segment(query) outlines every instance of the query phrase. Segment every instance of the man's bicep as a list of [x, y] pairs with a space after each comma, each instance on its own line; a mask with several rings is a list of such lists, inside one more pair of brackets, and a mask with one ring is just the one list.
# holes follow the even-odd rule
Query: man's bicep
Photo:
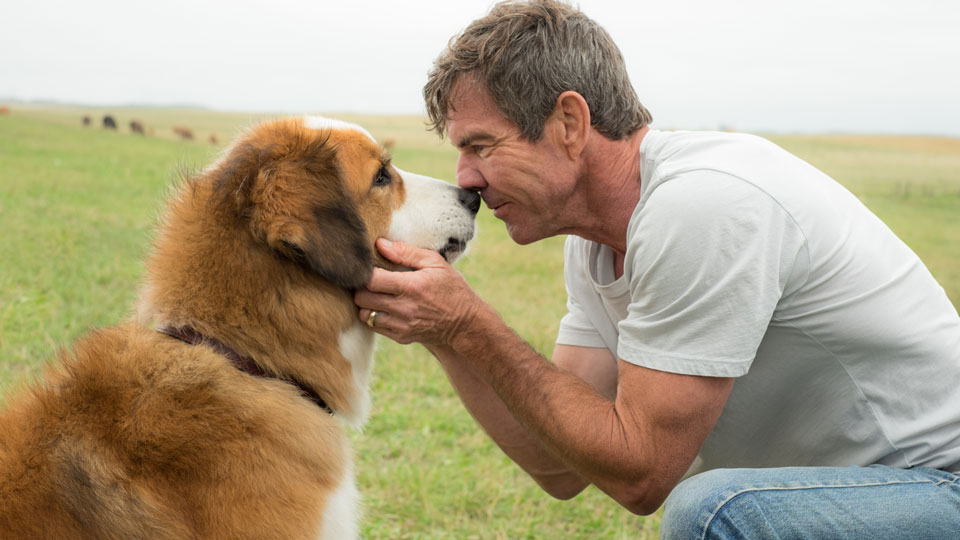
[[558, 344], [555, 347], [552, 359], [554, 365], [575, 375], [586, 382], [599, 393], [612, 401], [616, 396], [618, 367], [616, 357], [606, 348], [597, 348]]

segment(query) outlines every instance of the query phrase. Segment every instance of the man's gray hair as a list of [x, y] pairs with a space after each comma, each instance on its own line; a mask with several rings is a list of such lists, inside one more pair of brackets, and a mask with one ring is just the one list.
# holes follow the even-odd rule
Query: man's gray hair
[[488, 15], [474, 21], [461, 33], [453, 37], [434, 63], [423, 91], [431, 128], [443, 137], [453, 97], [451, 93], [456, 83], [467, 76], [485, 88], [503, 116], [517, 125], [525, 138], [535, 142], [542, 136], [546, 119], [554, 109], [558, 95], [570, 89], [581, 94], [589, 106], [592, 126], [608, 138], [616, 140], [625, 139], [652, 121], [651, 115], [641, 104], [630, 82], [622, 55], [610, 36], [602, 27], [572, 6], [555, 0], [502, 1], [493, 7]]

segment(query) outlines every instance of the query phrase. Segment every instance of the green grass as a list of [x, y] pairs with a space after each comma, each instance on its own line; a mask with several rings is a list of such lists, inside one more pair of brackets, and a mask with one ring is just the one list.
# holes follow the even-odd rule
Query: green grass
[[[159, 205], [178, 172], [203, 167], [238, 130], [267, 115], [231, 114], [197, 110], [111, 109], [121, 127], [118, 133], [80, 126], [81, 115], [90, 114], [96, 123], [105, 110], [76, 108], [15, 108], [10, 115], [0, 116], [0, 348], [0, 389], [10, 389], [38, 375], [46, 359], [86, 330], [118, 322], [130, 312]], [[634, 517], [593, 488], [569, 502], [554, 501], [544, 494], [482, 434], [457, 400], [437, 363], [419, 346], [400, 346], [381, 339], [373, 385], [374, 413], [364, 432], [353, 436], [359, 484], [365, 500], [364, 530], [367, 537], [399, 539], [657, 538], [659, 517]], [[841, 181], [878, 213], [926, 262], [956, 305], [960, 302], [960, 139], [825, 136], [821, 137], [770, 137]], [[457, 265], [468, 280], [524, 338], [549, 357], [565, 300], [562, 278], [562, 239], [556, 238], [524, 247], [512, 243], [499, 223], [484, 209], [479, 216], [480, 234], [469, 255]], [[452, 180], [456, 159], [453, 149], [425, 130], [421, 117], [352, 117], [379, 138], [395, 139], [394, 160], [402, 168]], [[132, 136], [125, 126], [134, 117], [154, 131], [151, 137]], [[175, 124], [189, 126], [198, 138], [192, 142], [176, 140], [171, 129]], [[209, 134], [217, 134], [219, 145], [209, 144]]]

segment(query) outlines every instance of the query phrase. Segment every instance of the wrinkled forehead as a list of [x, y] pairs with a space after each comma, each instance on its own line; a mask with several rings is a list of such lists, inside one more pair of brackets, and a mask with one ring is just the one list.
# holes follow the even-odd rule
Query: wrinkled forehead
[[319, 116], [308, 116], [303, 119], [305, 126], [312, 129], [337, 131], [346, 132], [353, 132], [364, 135], [372, 142], [377, 143], [372, 135], [361, 126], [345, 121]]

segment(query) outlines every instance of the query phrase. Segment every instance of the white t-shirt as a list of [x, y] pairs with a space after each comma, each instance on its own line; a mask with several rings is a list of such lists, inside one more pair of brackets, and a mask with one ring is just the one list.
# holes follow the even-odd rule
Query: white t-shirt
[[721, 417], [703, 445], [694, 472], [721, 467], [822, 466], [883, 464], [900, 467], [927, 466], [960, 472], [960, 316], [919, 258], [855, 197], [828, 176], [764, 139], [742, 134], [650, 131], [641, 143], [641, 197], [630, 219], [623, 277], [614, 279], [611, 249], [571, 235], [564, 250], [569, 312], [561, 322], [557, 343], [609, 349], [617, 358], [648, 368], [681, 374], [738, 377]]

